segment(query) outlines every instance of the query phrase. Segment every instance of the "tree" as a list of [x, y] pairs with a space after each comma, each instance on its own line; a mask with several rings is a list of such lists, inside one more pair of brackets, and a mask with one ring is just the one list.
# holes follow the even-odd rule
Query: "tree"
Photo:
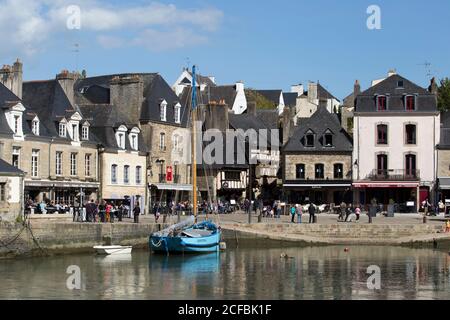
[[440, 81], [440, 85], [438, 89], [438, 109], [441, 111], [449, 111], [450, 109], [450, 80], [449, 78], [445, 78]]

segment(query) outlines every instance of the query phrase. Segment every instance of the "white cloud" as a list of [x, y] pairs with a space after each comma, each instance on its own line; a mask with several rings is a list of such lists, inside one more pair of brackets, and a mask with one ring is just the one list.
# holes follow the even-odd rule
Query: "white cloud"
[[223, 14], [219, 9], [211, 8], [181, 9], [171, 4], [163, 4], [154, 2], [147, 5], [135, 6], [130, 5], [112, 6], [105, 1], [71, 0], [0, 0], [0, 41], [4, 44], [0, 48], [0, 52], [16, 51], [26, 54], [32, 54], [43, 49], [56, 38], [69, 31], [66, 23], [68, 18], [67, 7], [74, 4], [81, 7], [81, 35], [94, 35], [100, 45], [105, 48], [116, 48], [128, 44], [143, 46], [152, 50], [164, 50], [183, 47], [206, 42], [209, 35], [218, 29], [223, 19]]

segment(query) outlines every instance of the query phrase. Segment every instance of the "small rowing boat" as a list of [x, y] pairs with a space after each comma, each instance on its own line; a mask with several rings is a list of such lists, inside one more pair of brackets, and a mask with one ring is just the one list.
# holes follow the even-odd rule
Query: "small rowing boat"
[[94, 249], [96, 250], [97, 254], [104, 255], [120, 255], [131, 254], [132, 250], [132, 246], [95, 246]]

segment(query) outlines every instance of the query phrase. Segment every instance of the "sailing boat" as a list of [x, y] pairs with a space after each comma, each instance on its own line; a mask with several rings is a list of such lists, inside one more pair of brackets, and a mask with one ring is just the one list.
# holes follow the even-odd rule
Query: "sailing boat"
[[196, 113], [197, 99], [196, 92], [196, 67], [193, 65], [192, 74], [192, 121], [192, 159], [193, 209], [194, 216], [182, 222], [172, 226], [160, 232], [154, 233], [150, 236], [149, 243], [150, 248], [155, 252], [172, 253], [197, 253], [218, 252], [220, 248], [221, 230], [212, 221], [206, 221], [201, 223], [197, 223], [198, 206], [197, 197], [197, 174], [196, 151]]

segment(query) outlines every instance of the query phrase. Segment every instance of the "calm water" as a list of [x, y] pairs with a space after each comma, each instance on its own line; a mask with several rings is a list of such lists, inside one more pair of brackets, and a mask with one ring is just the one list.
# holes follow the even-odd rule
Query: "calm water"
[[[285, 300], [304, 299], [450, 299], [450, 257], [447, 253], [433, 250], [380, 247], [350, 247], [350, 253], [345, 253], [343, 247], [316, 247], [310, 248], [276, 249], [228, 249], [226, 253], [203, 256], [157, 256], [145, 251], [136, 251], [131, 257], [98, 257], [91, 254], [6, 261], [0, 261], [0, 299], [204, 299], [281, 299]], [[67, 267], [71, 265], [79, 265], [82, 273], [82, 290], [72, 291], [66, 289]], [[367, 290], [367, 268], [371, 265], [378, 265], [381, 269], [381, 291]], [[283, 251], [294, 258], [287, 260], [279, 258]]]

